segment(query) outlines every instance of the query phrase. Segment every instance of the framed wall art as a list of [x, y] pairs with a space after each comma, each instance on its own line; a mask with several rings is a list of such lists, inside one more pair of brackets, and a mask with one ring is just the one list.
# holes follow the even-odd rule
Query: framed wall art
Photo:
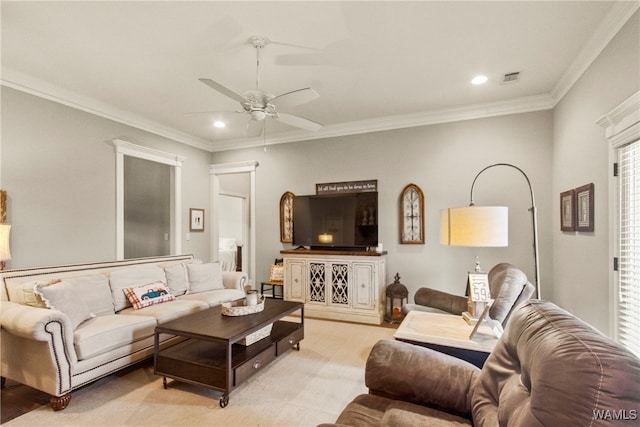
[[198, 232], [199, 231], [204, 231], [205, 227], [205, 213], [204, 209], [190, 208], [190, 226], [189, 230]]
[[576, 207], [576, 231], [583, 232], [594, 232], [594, 184], [591, 183], [575, 189]]
[[292, 243], [293, 239], [293, 203], [294, 193], [287, 191], [281, 196], [280, 203], [280, 241], [284, 243]]
[[411, 183], [404, 187], [400, 196], [400, 244], [425, 244], [424, 227], [424, 195], [421, 189], [415, 184]]
[[560, 225], [561, 231], [575, 231], [575, 190], [572, 189], [561, 193], [560, 196]]

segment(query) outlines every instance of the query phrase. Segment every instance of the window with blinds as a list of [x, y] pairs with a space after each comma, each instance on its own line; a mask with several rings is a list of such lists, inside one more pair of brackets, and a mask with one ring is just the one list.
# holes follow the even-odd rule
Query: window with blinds
[[617, 333], [618, 340], [640, 358], [640, 139], [618, 149], [619, 208], [618, 225], [618, 240], [619, 244], [618, 263], [618, 288]]

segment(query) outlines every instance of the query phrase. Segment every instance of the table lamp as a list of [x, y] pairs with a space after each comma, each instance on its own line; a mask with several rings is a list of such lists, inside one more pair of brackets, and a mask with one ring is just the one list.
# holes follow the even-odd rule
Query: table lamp
[[5, 224], [0, 224], [0, 260], [2, 268], [4, 267], [3, 261], [11, 259], [10, 246], [10, 233], [11, 225]]

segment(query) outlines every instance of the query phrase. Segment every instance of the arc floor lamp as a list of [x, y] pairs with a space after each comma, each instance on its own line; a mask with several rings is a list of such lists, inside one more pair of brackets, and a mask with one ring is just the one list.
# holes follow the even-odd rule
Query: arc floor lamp
[[441, 243], [449, 245], [477, 247], [496, 247], [508, 245], [508, 208], [501, 206], [475, 206], [473, 196], [474, 186], [479, 176], [485, 171], [493, 167], [504, 166], [515, 169], [523, 175], [527, 183], [531, 199], [531, 206], [530, 210], [532, 218], [533, 242], [536, 296], [541, 299], [540, 285], [537, 219], [537, 210], [534, 193], [529, 178], [523, 170], [516, 166], [508, 163], [497, 163], [488, 166], [481, 170], [474, 178], [470, 192], [470, 203], [468, 207], [460, 208], [449, 208], [441, 211]]

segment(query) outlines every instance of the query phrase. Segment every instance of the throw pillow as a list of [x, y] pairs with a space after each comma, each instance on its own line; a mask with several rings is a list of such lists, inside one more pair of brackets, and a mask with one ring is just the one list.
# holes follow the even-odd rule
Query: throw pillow
[[41, 308], [48, 308], [40, 296], [34, 292], [35, 285], [40, 285], [44, 286], [59, 283], [61, 279], [54, 279], [52, 280], [31, 280], [15, 285], [7, 286], [7, 291], [10, 302]]
[[63, 281], [69, 283], [77, 296], [83, 299], [88, 306], [90, 311], [96, 316], [114, 314], [114, 307], [108, 277], [103, 274], [97, 274], [93, 275], [89, 275], [63, 279]]
[[94, 317], [85, 301], [77, 295], [73, 288], [72, 284], [63, 281], [52, 284], [36, 284], [33, 292], [40, 296], [48, 308], [60, 311], [68, 316], [72, 324], [74, 330], [84, 321]]
[[237, 248], [237, 244], [235, 239], [231, 238], [220, 238], [219, 241], [219, 249], [222, 250], [236, 250]]
[[192, 260], [190, 261], [177, 263], [164, 267], [167, 283], [167, 284], [173, 295], [177, 297], [186, 293], [188, 289], [188, 279], [186, 265], [192, 263], [203, 263], [199, 260]]
[[125, 295], [135, 309], [139, 309], [156, 304], [175, 300], [174, 296], [163, 282], [160, 281], [138, 287], [132, 288], [126, 288], [123, 290]]
[[218, 289], [224, 289], [222, 274], [219, 261], [214, 263], [194, 264], [187, 264], [187, 270], [189, 282], [189, 287], [187, 294], [202, 292]]
[[129, 267], [118, 270], [115, 270], [110, 273], [109, 282], [111, 289], [115, 311], [117, 312], [132, 305], [124, 294], [123, 290], [127, 288], [132, 288], [152, 283], [159, 281], [164, 282], [166, 281], [165, 273], [163, 269], [157, 266], [151, 266], [149, 267]]
[[280, 264], [276, 264], [271, 266], [270, 274], [270, 278], [269, 281], [276, 282], [282, 282], [284, 279], [284, 266]]

